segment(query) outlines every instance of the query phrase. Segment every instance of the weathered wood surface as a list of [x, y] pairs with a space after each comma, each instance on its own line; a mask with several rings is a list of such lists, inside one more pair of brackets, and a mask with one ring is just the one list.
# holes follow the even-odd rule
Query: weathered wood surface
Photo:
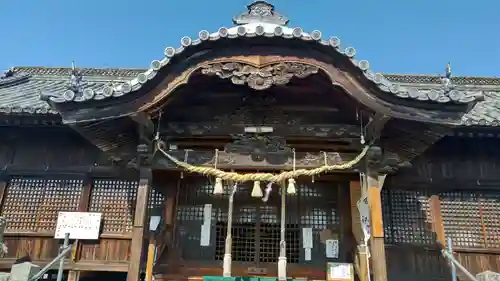
[[[269, 169], [274, 170], [293, 169], [293, 157], [278, 155], [272, 155], [261, 160], [253, 160], [251, 155], [247, 155], [239, 153], [232, 153], [221, 151], [216, 156], [215, 149], [212, 151], [191, 151], [179, 150], [167, 152], [179, 160], [184, 161], [192, 165], [197, 165], [202, 166], [213, 167], [217, 158], [217, 167], [223, 169]], [[325, 165], [325, 161], [329, 165], [337, 165], [349, 162], [355, 158], [360, 153], [333, 152], [320, 153], [322, 152], [311, 153], [301, 152], [296, 154], [295, 164], [295, 168], [314, 168], [320, 166]], [[178, 169], [178, 166], [163, 155], [158, 153], [155, 158], [153, 167], [165, 169]]]
[[0, 138], [0, 169], [8, 169], [21, 171], [25, 170], [38, 171], [43, 172], [48, 170], [67, 169], [70, 167], [90, 167], [98, 165], [110, 165], [110, 162], [105, 155], [69, 128], [33, 128], [27, 129], [10, 127], [8, 128], [0, 128], [0, 134], [5, 137]]
[[416, 281], [427, 280], [431, 281], [446, 280], [450, 280], [449, 274], [450, 270], [445, 261], [441, 256], [439, 250], [435, 249], [427, 249], [419, 247], [408, 247], [386, 246], [387, 269], [388, 273], [388, 280], [399, 280]]
[[447, 137], [414, 161], [411, 169], [403, 170], [387, 179], [384, 194], [384, 225], [386, 236], [386, 251], [388, 259], [388, 269], [389, 279], [400, 278], [407, 280], [448, 280], [450, 269], [439, 253], [439, 245], [449, 237], [453, 240], [455, 255], [458, 261], [474, 274], [487, 270], [500, 272], [500, 245], [498, 217], [500, 206], [500, 140], [493, 135], [483, 134], [483, 138], [473, 138], [462, 134], [461, 136]]
[[391, 180], [394, 184], [399, 186], [422, 185], [430, 188], [455, 189], [473, 188], [480, 189], [497, 188], [500, 184], [500, 139], [496, 137], [488, 137], [485, 132], [486, 137], [476, 138], [461, 136], [448, 136], [430, 148], [423, 154], [412, 162], [412, 168], [401, 170]]
[[[66, 268], [76, 270], [91, 270], [128, 271], [134, 209], [137, 193], [137, 175], [129, 172], [127, 177], [121, 177], [116, 172], [106, 173], [117, 169], [112, 167], [106, 156], [69, 128], [49, 128], [45, 127], [40, 129], [0, 128], [5, 138], [0, 139], [0, 168], [4, 169], [0, 176], [0, 183], [5, 183], [5, 189], [1, 191], [0, 200], [2, 207], [1, 214], [9, 220], [5, 235], [5, 242], [9, 249], [7, 256], [0, 262], [0, 268], [9, 268], [16, 258], [29, 255], [35, 263], [43, 265], [57, 256], [61, 241], [53, 239], [58, 211], [90, 211], [103, 213], [102, 233], [99, 241], [75, 241], [76, 250], [67, 262]], [[163, 204], [164, 200], [160, 192], [154, 191], [150, 197], [150, 208]], [[102, 173], [94, 174], [91, 169], [102, 166], [110, 168]]]
[[[396, 246], [386, 246], [387, 264], [389, 280], [406, 280], [410, 281], [427, 280], [450, 280], [450, 268], [445, 260], [441, 255], [438, 248], [427, 248]], [[488, 270], [500, 272], [500, 258], [498, 254], [492, 253], [470, 252], [460, 251], [455, 255], [458, 261], [468, 269], [473, 275]]]

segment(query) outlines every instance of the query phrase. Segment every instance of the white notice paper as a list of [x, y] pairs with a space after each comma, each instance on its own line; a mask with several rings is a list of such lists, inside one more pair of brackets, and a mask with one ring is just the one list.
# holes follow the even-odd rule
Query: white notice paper
[[211, 224], [212, 212], [212, 205], [210, 204], [206, 204], [204, 205], [203, 218], [204, 222], [202, 223], [209, 225]]
[[311, 261], [311, 257], [312, 253], [311, 252], [311, 248], [304, 248], [305, 253], [303, 254], [305, 254], [304, 259], [307, 261]]
[[329, 263], [328, 266], [328, 270], [329, 278], [327, 279], [343, 279], [352, 280], [352, 265], [347, 263]]
[[312, 249], [313, 247], [313, 233], [312, 228], [302, 228], [303, 246], [303, 248], [308, 249], [306, 248]]
[[90, 240], [99, 239], [100, 228], [102, 215], [101, 213], [85, 212], [59, 212], [57, 222], [55, 234], [55, 239], [64, 239], [66, 233], [70, 233], [70, 239]]
[[338, 258], [339, 254], [339, 241], [334, 239], [330, 239], [325, 241], [325, 253], [327, 258]]
[[201, 246], [209, 246], [210, 244], [210, 233], [211, 229], [210, 224], [202, 224], [201, 226], [200, 245]]

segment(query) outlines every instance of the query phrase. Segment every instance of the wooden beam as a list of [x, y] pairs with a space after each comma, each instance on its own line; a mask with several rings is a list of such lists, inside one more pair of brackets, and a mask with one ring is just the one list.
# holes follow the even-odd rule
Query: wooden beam
[[365, 135], [366, 139], [367, 142], [371, 142], [375, 141], [380, 138], [381, 133], [385, 125], [390, 119], [390, 117], [384, 114], [380, 113], [376, 113], [375, 115], [371, 117], [371, 119], [365, 128], [366, 136]]
[[[208, 108], [206, 104], [202, 106], [198, 105], [193, 105], [191, 100], [186, 103], [182, 103], [176, 104], [176, 108], [169, 109], [168, 114], [169, 116], [174, 115], [186, 115], [186, 112], [197, 112], [201, 116], [213, 116], [213, 113], [222, 112], [228, 112], [228, 109], [232, 111], [232, 109], [227, 107], [228, 98], [234, 98], [238, 101], [241, 101], [241, 93], [235, 93], [235, 96], [229, 96], [219, 97], [221, 99], [217, 101], [211, 96], [205, 100], [212, 103], [213, 107], [211, 106]], [[324, 112], [329, 113], [341, 111], [337, 108], [332, 106], [317, 106], [313, 104], [297, 104], [301, 101], [299, 101], [294, 104], [278, 104], [280, 111], [288, 113], [308, 113], [315, 112], [313, 113]], [[303, 97], [305, 93], [299, 93]]]
[[144, 243], [144, 239], [149, 229], [149, 222], [146, 221], [147, 217], [147, 207], [152, 181], [152, 174], [150, 168], [141, 168], [136, 203], [131, 246], [129, 267], [127, 277], [127, 281], [139, 281], [140, 279], [141, 263]]
[[147, 136], [151, 136], [151, 138], [152, 138], [155, 131], [155, 126], [151, 119], [146, 113], [142, 112], [138, 112], [134, 114], [129, 116], [130, 118], [138, 124], [143, 132], [143, 135]]
[[[350, 124], [306, 124], [297, 124], [292, 126], [280, 124], [276, 125], [266, 125], [272, 127], [273, 127], [273, 133], [283, 136], [304, 137], [310, 137], [328, 139], [359, 138], [360, 136], [360, 130], [358, 126]], [[162, 125], [161, 133], [170, 136], [182, 137], [197, 136], [205, 137], [208, 136], [227, 136], [236, 133], [244, 133], [244, 128], [249, 124], [231, 123], [235, 120], [229, 120], [222, 122], [196, 122], [174, 123], [170, 122]]]
[[[242, 154], [219, 151], [217, 158], [218, 162], [217, 167], [223, 169], [255, 169], [282, 170], [293, 169], [293, 157], [286, 157], [276, 154], [277, 159], [281, 157], [280, 161], [275, 160], [271, 162], [265, 159], [261, 161], [252, 160], [251, 156]], [[342, 164], [353, 160], [359, 153], [330, 152], [326, 153], [316, 152], [316, 153], [298, 152], [295, 158], [295, 169], [317, 167], [325, 164], [325, 155], [326, 161], [329, 165], [336, 164]], [[175, 150], [166, 152], [178, 159], [193, 165], [213, 167], [215, 159], [215, 150], [211, 151]], [[175, 164], [166, 157], [160, 153], [156, 153], [155, 159], [153, 159], [153, 167], [157, 169], [174, 169], [178, 168]]]
[[155, 127], [153, 122], [152, 122], [150, 118], [146, 113], [142, 112], [138, 112], [130, 116], [130, 118], [136, 122], [144, 128], [148, 130], [147, 131], [151, 133], [154, 132]]
[[368, 171], [366, 175], [367, 183], [370, 214], [371, 240], [370, 238], [371, 260], [373, 276], [373, 281], [387, 281], [387, 264], [385, 252], [382, 210], [381, 197], [381, 191], [382, 187], [379, 180], [379, 174]]
[[[125, 261], [120, 261], [114, 262], [98, 260], [100, 261], [81, 261], [74, 263], [67, 258], [64, 265], [64, 270], [85, 271], [114, 272], [128, 272], [129, 263]], [[0, 269], [10, 269], [16, 260], [15, 258], [5, 258], [0, 260]], [[43, 261], [35, 260], [31, 262], [41, 267], [45, 266], [51, 261]], [[51, 267], [51, 270], [57, 270], [58, 266], [58, 262]]]

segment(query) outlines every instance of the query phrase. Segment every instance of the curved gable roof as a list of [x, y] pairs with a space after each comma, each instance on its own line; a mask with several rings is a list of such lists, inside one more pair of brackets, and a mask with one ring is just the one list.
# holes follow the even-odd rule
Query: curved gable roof
[[437, 87], [425, 87], [421, 88], [409, 87], [398, 82], [393, 82], [381, 73], [373, 72], [368, 61], [355, 59], [356, 49], [352, 47], [341, 49], [339, 37], [331, 37], [324, 39], [321, 31], [315, 30], [309, 33], [304, 31], [299, 27], [291, 28], [287, 26], [288, 19], [274, 11], [274, 6], [264, 1], [256, 1], [247, 7], [247, 11], [234, 18], [235, 26], [228, 28], [222, 27], [216, 32], [211, 33], [205, 30], [200, 31], [195, 39], [186, 36], [180, 39], [180, 47], [165, 47], [163, 59], [151, 61], [150, 68], [138, 74], [133, 78], [118, 85], [106, 85], [99, 89], [85, 88], [80, 91], [69, 89], [61, 93], [43, 92], [44, 97], [54, 103], [81, 102], [117, 98], [137, 91], [157, 75], [160, 70], [168, 66], [174, 58], [189, 49], [210, 42], [226, 39], [266, 37], [276, 37], [285, 39], [306, 41], [323, 46], [330, 47], [339, 54], [347, 58], [353, 66], [357, 68], [364, 74], [365, 78], [371, 81], [385, 94], [399, 98], [438, 103], [468, 103], [484, 98], [481, 90], [467, 88], [453, 85], [448, 77], [440, 77], [441, 85]]
[[[27, 67], [14, 67], [12, 76], [6, 77], [0, 77], [0, 113], [9, 114], [59, 114], [56, 110], [52, 109], [47, 102], [40, 100], [40, 93], [43, 91], [61, 95], [66, 91], [73, 70], [69, 68]], [[494, 77], [469, 77], [461, 76], [451, 78], [452, 83], [458, 87], [468, 88], [474, 91], [484, 91], [484, 100], [475, 104], [469, 112], [465, 114], [458, 125], [473, 126], [500, 126], [500, 78]], [[129, 81], [139, 74], [144, 73], [147, 69], [117, 69], [81, 68], [76, 70], [83, 75], [88, 87], [96, 91], [110, 84], [119, 85], [125, 81]], [[412, 89], [439, 89], [441, 85], [441, 77], [437, 75], [421, 75], [383, 74], [388, 79], [394, 83], [398, 83]]]

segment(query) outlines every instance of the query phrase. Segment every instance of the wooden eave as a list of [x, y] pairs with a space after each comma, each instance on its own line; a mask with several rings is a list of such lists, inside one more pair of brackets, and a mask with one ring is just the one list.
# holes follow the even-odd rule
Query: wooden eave
[[[60, 111], [66, 123], [71, 123], [127, 116], [140, 111], [148, 111], [152, 108], [160, 108], [165, 101], [166, 97], [159, 98], [158, 92], [165, 88], [170, 92], [174, 92], [178, 86], [187, 83], [191, 75], [197, 71], [201, 65], [213, 62], [229, 62], [239, 60], [243, 57], [258, 56], [271, 58], [284, 61], [299, 61], [309, 63], [317, 63], [323, 72], [329, 75], [335, 85], [344, 89], [346, 93], [354, 97], [361, 103], [375, 111], [397, 118], [442, 124], [459, 125], [467, 109], [467, 104], [444, 104], [421, 101], [417, 99], [402, 99], [382, 91], [379, 86], [363, 76], [363, 72], [350, 62], [350, 58], [346, 58], [334, 52], [328, 54], [319, 50], [313, 52], [304, 48], [286, 48], [279, 46], [254, 46], [249, 44], [229, 49], [216, 48], [217, 41], [203, 46], [214, 45], [211, 51], [199, 49], [185, 52], [176, 58], [177, 63], [171, 63], [169, 67], [161, 68], [152, 79], [146, 82], [133, 92], [115, 98], [98, 100], [90, 100], [79, 102], [57, 103], [50, 100], [51, 105]], [[309, 43], [298, 41], [297, 45]], [[315, 46], [319, 49], [327, 47]], [[267, 40], [268, 45], [273, 40]], [[236, 54], [241, 56], [235, 58]]]

